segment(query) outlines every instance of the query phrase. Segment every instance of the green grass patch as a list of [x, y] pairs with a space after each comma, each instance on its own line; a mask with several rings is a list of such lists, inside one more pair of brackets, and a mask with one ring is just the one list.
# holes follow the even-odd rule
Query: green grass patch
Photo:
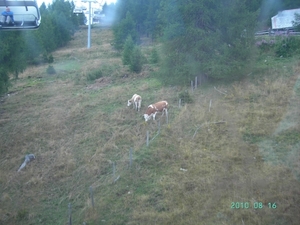
[[81, 69], [81, 63], [76, 60], [72, 60], [66, 61], [68, 60], [63, 60], [63, 61], [56, 63], [53, 64], [54, 67], [57, 72], [73, 72], [78, 70]]
[[99, 69], [97, 70], [92, 71], [87, 74], [87, 80], [89, 81], [93, 81], [103, 76], [103, 74], [102, 70]]
[[275, 143], [280, 144], [290, 145], [294, 145], [300, 142], [300, 132], [297, 130], [291, 129], [280, 132], [278, 135], [277, 134], [274, 138]]

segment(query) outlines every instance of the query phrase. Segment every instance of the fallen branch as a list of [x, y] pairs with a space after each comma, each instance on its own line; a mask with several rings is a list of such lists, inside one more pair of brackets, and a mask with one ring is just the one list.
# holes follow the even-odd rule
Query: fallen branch
[[214, 88], [215, 90], [222, 94], [227, 95], [227, 94], [219, 90], [215, 87]]
[[204, 125], [206, 124], [204, 124], [200, 126], [195, 130], [193, 137], [192, 138], [193, 140], [195, 136], [199, 129]]
[[113, 183], [114, 183], [120, 178], [120, 174], [116, 179], [114, 179]]
[[226, 123], [226, 121], [219, 121], [217, 122], [212, 122], [208, 124], [215, 124]]
[[27, 154], [25, 157], [25, 159], [21, 166], [20, 167], [17, 172], [20, 172], [26, 165], [28, 163], [35, 159], [35, 155], [33, 154]]

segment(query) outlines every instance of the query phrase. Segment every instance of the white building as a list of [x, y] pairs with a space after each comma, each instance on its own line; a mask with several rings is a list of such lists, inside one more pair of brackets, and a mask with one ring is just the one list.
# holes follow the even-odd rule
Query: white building
[[295, 14], [299, 14], [300, 16], [300, 8], [296, 9], [284, 10], [279, 12], [277, 12], [279, 13], [271, 18], [272, 25], [272, 29], [285, 29], [292, 28], [293, 26], [293, 21], [295, 21]]

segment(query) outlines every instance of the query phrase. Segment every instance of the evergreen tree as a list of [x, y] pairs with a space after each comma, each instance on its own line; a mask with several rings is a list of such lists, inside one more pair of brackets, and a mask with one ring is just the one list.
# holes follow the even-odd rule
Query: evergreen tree
[[38, 36], [39, 36], [42, 43], [42, 45], [46, 52], [51, 52], [53, 51], [59, 46], [55, 37], [56, 37], [56, 33], [54, 26], [55, 26], [54, 21], [54, 17], [49, 13], [45, 13], [45, 14], [43, 17], [43, 21], [38, 31]]
[[138, 73], [142, 70], [143, 62], [143, 56], [141, 51], [139, 47], [137, 46], [135, 46], [130, 57], [130, 62], [129, 67], [131, 71]]
[[[119, 24], [127, 18], [127, 13], [129, 12], [132, 20], [134, 24], [134, 28], [135, 32], [139, 35], [150, 34], [154, 34], [157, 29], [158, 21], [157, 14], [159, 6], [159, 0], [141, 0], [137, 1], [133, 0], [119, 0], [116, 5], [116, 15], [115, 24]], [[118, 29], [122, 30], [122, 26], [116, 26], [115, 29], [118, 30]]]
[[[18, 78], [18, 74], [23, 71], [26, 67], [26, 56], [25, 45], [23, 37], [21, 31], [16, 31], [12, 32], [0, 32], [1, 45], [0, 46], [0, 61], [1, 75], [5, 76], [10, 73], [14, 74], [15, 77]], [[5, 78], [1, 80], [5, 81], [7, 79]]]
[[126, 40], [124, 44], [124, 47], [122, 57], [122, 61], [124, 65], [129, 65], [130, 63], [131, 56], [134, 48], [134, 43], [132, 39], [131, 35], [129, 35]]
[[22, 38], [22, 32], [18, 31], [12, 32], [0, 32], [0, 88], [0, 94], [1, 94], [7, 91], [9, 86], [9, 74], [13, 74], [17, 78], [19, 73], [23, 71], [26, 67], [25, 60], [26, 53], [24, 47], [24, 42]]
[[4, 70], [4, 69], [0, 67], [0, 94], [7, 92], [9, 85], [9, 79], [8, 72]]
[[125, 19], [121, 20], [121, 22], [113, 27], [114, 38], [113, 45], [116, 49], [121, 50], [123, 47], [124, 43], [126, 39], [129, 35], [131, 36], [134, 43], [136, 43], [138, 38], [138, 35], [135, 28], [135, 22], [134, 22], [130, 12], [127, 12], [126, 17]]
[[160, 0], [152, 0], [151, 2], [150, 0], [147, 10], [147, 16], [144, 23], [145, 28], [147, 36], [149, 36], [150, 35], [152, 39], [154, 39], [160, 36], [162, 31], [162, 28], [160, 19], [158, 16], [158, 14], [160, 6]]
[[160, 13], [164, 26], [164, 47], [167, 57], [164, 64], [164, 70], [168, 70], [173, 77], [169, 80], [175, 82], [187, 82], [195, 76], [201, 74], [205, 74], [212, 78], [219, 79], [234, 79], [247, 72], [247, 66], [251, 65], [251, 51], [254, 41], [254, 29], [256, 24], [257, 12], [253, 9], [249, 10], [245, 0], [227, 0], [223, 1], [213, 0], [209, 1], [201, 0], [198, 1], [170, 0], [163, 1]]

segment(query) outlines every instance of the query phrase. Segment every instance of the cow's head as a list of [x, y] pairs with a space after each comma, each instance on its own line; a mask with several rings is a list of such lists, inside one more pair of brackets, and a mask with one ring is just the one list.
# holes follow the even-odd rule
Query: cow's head
[[129, 99], [128, 102], [127, 106], [130, 106], [132, 103], [131, 99], [130, 101]]
[[151, 115], [153, 114], [147, 115], [149, 114], [144, 114], [144, 118], [146, 122], [150, 120], [151, 119]]

